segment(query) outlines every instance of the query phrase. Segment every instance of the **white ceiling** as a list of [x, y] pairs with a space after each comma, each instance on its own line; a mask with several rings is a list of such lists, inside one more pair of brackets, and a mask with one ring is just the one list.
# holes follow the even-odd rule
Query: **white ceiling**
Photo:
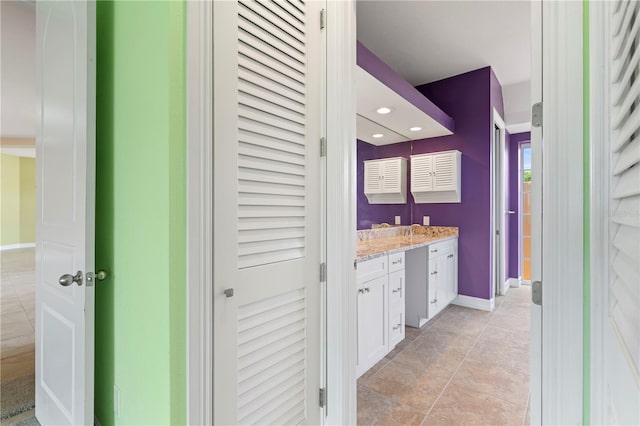
[[530, 1], [441, 1], [357, 0], [357, 37], [361, 42], [414, 86], [438, 80], [487, 66], [492, 66], [501, 84], [505, 86], [530, 80]]
[[30, 2], [2, 0], [0, 4], [1, 27], [0, 72], [1, 79], [0, 84], [0, 137], [34, 138], [36, 131], [36, 99], [35, 76], [35, 12], [34, 5]]

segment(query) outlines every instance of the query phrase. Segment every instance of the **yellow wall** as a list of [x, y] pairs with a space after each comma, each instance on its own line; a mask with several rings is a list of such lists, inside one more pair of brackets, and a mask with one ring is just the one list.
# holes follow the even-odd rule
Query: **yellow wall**
[[36, 213], [36, 177], [35, 158], [21, 157], [20, 160], [20, 239], [22, 243], [31, 242], [35, 242], [35, 237], [36, 225], [35, 221]]
[[0, 245], [9, 245], [23, 243], [33, 243], [35, 239], [35, 159], [31, 158], [0, 154]]

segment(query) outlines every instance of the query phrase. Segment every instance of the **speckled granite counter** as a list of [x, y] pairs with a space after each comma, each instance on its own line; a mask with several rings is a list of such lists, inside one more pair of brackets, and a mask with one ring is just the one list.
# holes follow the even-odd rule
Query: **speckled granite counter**
[[387, 254], [391, 254], [416, 248], [458, 237], [458, 227], [452, 227], [422, 226], [416, 225], [411, 226], [404, 226], [372, 229], [358, 231], [357, 252], [357, 257], [356, 262], [360, 262], [372, 259]]

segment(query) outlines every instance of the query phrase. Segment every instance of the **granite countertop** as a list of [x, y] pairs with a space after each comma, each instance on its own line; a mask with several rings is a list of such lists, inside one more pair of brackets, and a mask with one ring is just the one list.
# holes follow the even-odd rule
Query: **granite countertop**
[[424, 246], [458, 237], [458, 227], [443, 227], [414, 225], [412, 226], [392, 227], [358, 231], [357, 252], [356, 262], [360, 262], [372, 259], [383, 255], [395, 253]]

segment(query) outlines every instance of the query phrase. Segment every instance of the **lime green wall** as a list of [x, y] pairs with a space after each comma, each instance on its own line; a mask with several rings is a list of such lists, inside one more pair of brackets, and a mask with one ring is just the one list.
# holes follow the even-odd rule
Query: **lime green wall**
[[11, 155], [0, 154], [0, 230], [0, 245], [9, 245], [35, 242], [35, 158], [19, 157]]
[[[96, 286], [96, 317], [95, 412], [102, 425], [125, 424], [184, 424], [186, 420], [186, 250], [185, 91], [185, 6], [183, 1], [102, 1], [97, 3], [97, 169], [96, 214], [96, 267], [110, 270], [113, 277]], [[120, 415], [116, 416], [113, 409], [114, 385], [120, 390]]]

